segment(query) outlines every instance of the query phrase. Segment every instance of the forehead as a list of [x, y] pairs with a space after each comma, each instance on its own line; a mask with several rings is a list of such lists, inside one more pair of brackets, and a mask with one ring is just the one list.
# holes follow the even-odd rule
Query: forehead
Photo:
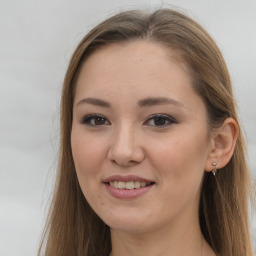
[[[173, 50], [161, 43], [152, 41], [138, 40], [133, 40], [135, 41], [130, 41], [115, 43], [109, 45], [103, 46], [97, 49], [91, 54], [89, 56], [85, 61], [83, 70], [88, 69], [88, 66], [92, 67], [92, 65], [100, 65], [105, 66], [104, 71], [106, 67], [113, 69], [123, 68], [126, 67], [129, 71], [135, 65], [129, 66], [131, 60], [135, 64], [137, 69], [140, 66], [145, 71], [145, 64], [147, 64], [147, 68], [157, 69], [158, 64], [163, 64], [163, 61], [168, 62], [174, 62], [180, 65], [184, 70], [188, 71], [187, 65], [177, 50]], [[110, 65], [114, 63], [117, 64], [121, 64], [121, 66]]]
[[133, 112], [138, 110], [139, 103], [144, 99], [151, 98], [170, 98], [184, 106], [188, 115], [195, 116], [206, 116], [206, 109], [202, 99], [195, 91], [192, 85], [192, 80], [187, 67], [185, 63], [181, 61], [175, 52], [159, 44], [145, 41], [136, 41], [126, 43], [111, 45], [99, 49], [88, 58], [83, 65], [77, 80], [74, 103], [74, 107], [85, 98], [96, 98], [110, 103], [114, 110], [123, 113], [127, 113], [131, 110]]
[[133, 89], [141, 87], [145, 87], [153, 89], [159, 89], [160, 83], [163, 87], [168, 80], [168, 84], [174, 83], [178, 83], [177, 78], [179, 78], [191, 86], [191, 80], [187, 66], [182, 60], [176, 52], [160, 44], [141, 40], [142, 41], [135, 41], [109, 45], [101, 48], [88, 57], [82, 67], [77, 82], [77, 87], [83, 87], [88, 90], [95, 90], [102, 89], [106, 90], [127, 89]]

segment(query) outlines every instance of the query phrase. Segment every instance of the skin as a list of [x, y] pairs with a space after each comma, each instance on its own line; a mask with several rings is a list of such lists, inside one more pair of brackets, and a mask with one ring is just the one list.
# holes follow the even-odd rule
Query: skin
[[[234, 143], [224, 143], [220, 133], [214, 137], [209, 133], [206, 109], [202, 100], [193, 88], [186, 64], [178, 60], [176, 54], [163, 46], [155, 43], [142, 41], [135, 41], [126, 43], [111, 45], [98, 50], [88, 58], [83, 66], [78, 79], [74, 102], [71, 138], [72, 152], [79, 182], [84, 195], [91, 206], [103, 221], [111, 228], [112, 248], [112, 256], [123, 255], [155, 255], [184, 256], [215, 255], [202, 236], [199, 225], [198, 215], [199, 201], [202, 179], [205, 172], [212, 169], [211, 163], [219, 159], [222, 165], [228, 159]], [[108, 176], [115, 175], [136, 175], [147, 179], [155, 183], [147, 193], [135, 199], [117, 199], [108, 193], [103, 182]], [[139, 106], [138, 101], [153, 97], [166, 97], [172, 99], [171, 103], [154, 104], [150, 106]], [[166, 125], [159, 126], [151, 116], [160, 113], [169, 116], [176, 121], [170, 122], [164, 119]], [[91, 114], [99, 114], [104, 117], [101, 125], [94, 125], [95, 118], [83, 123], [84, 118]], [[222, 130], [228, 135], [224, 138], [233, 138], [236, 133], [228, 121]], [[107, 107], [98, 105], [93, 102], [85, 102], [84, 98], [95, 98], [106, 101], [112, 106]], [[226, 158], [220, 158], [226, 151]], [[229, 152], [224, 150], [228, 144]], [[218, 138], [217, 144], [213, 138]]]

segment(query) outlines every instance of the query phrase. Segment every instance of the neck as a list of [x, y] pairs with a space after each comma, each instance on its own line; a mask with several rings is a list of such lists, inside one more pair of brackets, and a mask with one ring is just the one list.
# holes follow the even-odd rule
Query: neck
[[111, 232], [112, 247], [112, 251], [111, 256], [119, 256], [117, 255], [128, 256], [132, 255], [141, 256], [143, 255], [154, 256], [214, 256], [215, 255], [209, 246], [204, 239], [201, 233], [200, 228], [198, 220], [195, 224], [195, 222], [176, 223], [170, 224], [149, 232], [131, 233], [121, 231], [112, 229]]

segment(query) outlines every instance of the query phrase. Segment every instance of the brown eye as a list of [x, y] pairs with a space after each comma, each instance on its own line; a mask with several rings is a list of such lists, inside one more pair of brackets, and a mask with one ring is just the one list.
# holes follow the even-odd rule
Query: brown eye
[[165, 119], [167, 118], [162, 117], [156, 117], [154, 120], [155, 127], [156, 126], [162, 126], [167, 124], [165, 123], [169, 122]]
[[108, 120], [103, 116], [99, 115], [91, 115], [84, 117], [81, 122], [83, 124], [89, 125], [92, 126], [97, 126], [108, 125], [110, 124]]
[[174, 119], [167, 115], [160, 114], [156, 114], [156, 115], [151, 116], [146, 123], [148, 125], [158, 127], [165, 127], [171, 125], [175, 123], [177, 123]]

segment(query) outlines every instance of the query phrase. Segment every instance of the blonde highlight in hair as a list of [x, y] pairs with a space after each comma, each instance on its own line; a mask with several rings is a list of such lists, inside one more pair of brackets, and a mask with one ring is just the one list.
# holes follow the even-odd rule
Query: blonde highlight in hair
[[[57, 180], [43, 241], [39, 250], [38, 256], [45, 251], [45, 255], [50, 256], [60, 255], [65, 256], [108, 256], [111, 250], [110, 229], [96, 214], [85, 199], [78, 183], [72, 155], [70, 139], [72, 124], [72, 113], [76, 81], [82, 65], [88, 56], [100, 48], [111, 44], [137, 40], [145, 40], [161, 44], [170, 49], [175, 50], [178, 54], [187, 64], [190, 70], [194, 88], [204, 101], [208, 114], [209, 129], [213, 129], [221, 125], [227, 117], [232, 117], [239, 123], [229, 75], [225, 62], [219, 49], [214, 41], [203, 28], [194, 21], [182, 13], [168, 9], [162, 9], [151, 13], [139, 11], [129, 11], [118, 14], [101, 23], [89, 32], [80, 43], [72, 56], [64, 81], [61, 106], [61, 132], [58, 173]], [[248, 204], [252, 187], [251, 178], [247, 167], [245, 153], [245, 145], [242, 132], [240, 132], [233, 155], [229, 163], [215, 176], [205, 172], [200, 201], [199, 216], [202, 233], [217, 256], [253, 256], [250, 236], [248, 209]]]

